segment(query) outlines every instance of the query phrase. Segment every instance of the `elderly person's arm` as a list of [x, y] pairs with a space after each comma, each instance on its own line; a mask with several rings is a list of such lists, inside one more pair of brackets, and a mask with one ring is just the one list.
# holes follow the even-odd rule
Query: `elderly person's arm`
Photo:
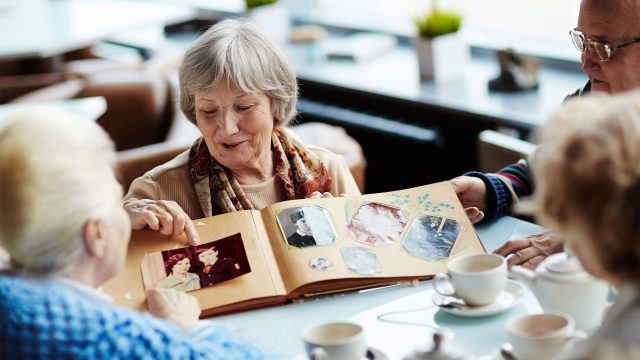
[[158, 184], [146, 173], [142, 177], [135, 179], [130, 188], [129, 192], [124, 199], [123, 205], [130, 218], [132, 230], [140, 230], [148, 227], [165, 235], [180, 235], [185, 234], [190, 245], [196, 245], [199, 243], [198, 236], [192, 221], [182, 208], [175, 201], [165, 200], [159, 200]]

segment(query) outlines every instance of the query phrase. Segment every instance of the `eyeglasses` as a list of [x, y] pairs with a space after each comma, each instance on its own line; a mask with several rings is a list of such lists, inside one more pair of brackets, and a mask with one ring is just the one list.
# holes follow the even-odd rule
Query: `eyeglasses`
[[600, 61], [609, 61], [614, 52], [620, 49], [640, 42], [640, 38], [637, 38], [629, 42], [618, 45], [603, 44], [597, 41], [586, 38], [582, 32], [576, 28], [569, 31], [573, 44], [579, 52], [584, 52], [588, 47], [591, 53], [595, 53], [598, 57]]

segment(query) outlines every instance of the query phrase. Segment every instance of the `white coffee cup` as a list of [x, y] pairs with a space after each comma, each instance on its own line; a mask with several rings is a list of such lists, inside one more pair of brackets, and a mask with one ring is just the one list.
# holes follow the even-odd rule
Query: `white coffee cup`
[[[435, 276], [433, 283], [434, 288], [436, 292], [442, 295], [456, 297], [462, 299], [467, 305], [474, 306], [480, 306], [492, 303], [505, 287], [507, 279], [507, 262], [503, 256], [491, 254], [476, 254], [461, 256], [450, 260], [448, 264], [448, 274], [440, 273]], [[448, 291], [443, 288], [443, 284], [447, 282], [453, 287], [453, 291]]]
[[365, 358], [367, 351], [364, 330], [361, 326], [353, 323], [345, 322], [333, 322], [308, 327], [303, 334], [307, 356], [313, 360], [360, 360]]
[[537, 314], [520, 316], [509, 319], [506, 324], [506, 328], [512, 349], [515, 356], [518, 360], [530, 360], [545, 359], [552, 360], [557, 358], [563, 353], [569, 350], [572, 343], [576, 340], [586, 338], [586, 334], [575, 330], [574, 320], [568, 315], [557, 313], [549, 314]]

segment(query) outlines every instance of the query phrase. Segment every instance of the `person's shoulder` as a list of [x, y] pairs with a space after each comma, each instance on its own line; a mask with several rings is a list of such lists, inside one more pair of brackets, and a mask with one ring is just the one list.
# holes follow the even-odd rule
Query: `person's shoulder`
[[171, 160], [148, 171], [145, 175], [149, 177], [153, 180], [157, 180], [165, 176], [168, 176], [176, 173], [177, 172], [189, 172], [189, 155], [190, 149], [188, 149], [183, 152], [179, 154]]
[[172, 275], [174, 274], [170, 274], [164, 279], [158, 282], [157, 286], [165, 288], [170, 288], [176, 285], [180, 282], [177, 278]]
[[338, 164], [339, 161], [344, 161], [343, 156], [335, 153], [323, 147], [318, 146], [314, 145], [306, 145], [309, 151], [319, 158], [322, 162], [329, 166], [334, 164]]
[[198, 274], [194, 273], [189, 273], [188, 271], [187, 276], [187, 280], [190, 281], [197, 279], [199, 279], [199, 278]]

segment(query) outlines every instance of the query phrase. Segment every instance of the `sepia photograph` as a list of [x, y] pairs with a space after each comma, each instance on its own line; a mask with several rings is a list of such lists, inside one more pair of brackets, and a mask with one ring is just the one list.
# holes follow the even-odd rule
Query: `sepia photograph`
[[154, 287], [169, 288], [184, 292], [192, 291], [204, 288], [236, 278], [251, 271], [240, 233], [208, 243], [190, 247], [169, 250], [148, 254], [144, 257], [141, 267], [145, 289], [149, 289]]
[[232, 279], [250, 272], [250, 268], [240, 234], [236, 234], [229, 237], [195, 247], [195, 259], [197, 259], [196, 271], [200, 279], [200, 284], [202, 288], [211, 286]]

